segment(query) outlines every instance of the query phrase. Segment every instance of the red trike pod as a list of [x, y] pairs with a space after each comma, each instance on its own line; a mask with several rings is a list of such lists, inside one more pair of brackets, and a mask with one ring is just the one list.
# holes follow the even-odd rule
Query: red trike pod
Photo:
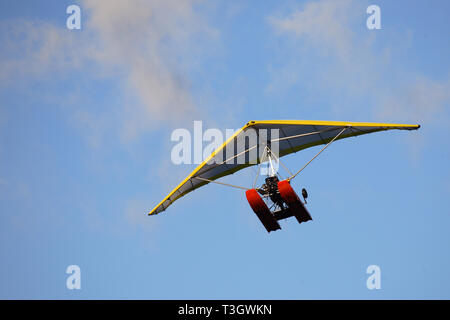
[[277, 230], [281, 228], [279, 224], [261, 197], [255, 189], [251, 189], [246, 191], [246, 197], [252, 209], [258, 217], [268, 232]]
[[296, 193], [291, 186], [289, 180], [283, 180], [278, 182], [278, 189], [281, 196], [283, 200], [286, 204], [293, 215], [295, 216], [299, 223], [306, 222], [313, 219], [312, 218], [307, 210]]

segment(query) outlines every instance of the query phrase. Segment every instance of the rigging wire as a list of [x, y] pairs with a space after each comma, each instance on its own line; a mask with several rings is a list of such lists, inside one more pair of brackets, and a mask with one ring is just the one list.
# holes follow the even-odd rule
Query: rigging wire
[[319, 155], [334, 141], [345, 131], [349, 128], [351, 127], [349, 126], [343, 129], [329, 142], [318, 152], [315, 156], [298, 171], [295, 174], [288, 178], [288, 180], [292, 180], [293, 179], [304, 169]]
[[192, 177], [203, 181], [204, 181], [218, 184], [235, 188], [246, 190], [251, 190], [248, 188], [239, 186], [231, 184], [221, 182], [208, 179], [199, 177]]
[[287, 167], [281, 160], [281, 159], [274, 154], [271, 149], [267, 146], [267, 147], [271, 153], [271, 154], [283, 167], [288, 173], [290, 175], [292, 175], [292, 173]]

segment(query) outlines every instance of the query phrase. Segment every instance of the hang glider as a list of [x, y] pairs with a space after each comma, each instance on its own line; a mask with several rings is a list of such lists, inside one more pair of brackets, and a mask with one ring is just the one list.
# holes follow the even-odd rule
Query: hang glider
[[[269, 120], [265, 121], [251, 121], [238, 130], [195, 169], [152, 210], [149, 215], [157, 214], [165, 210], [177, 199], [198, 188], [211, 182], [227, 185], [229, 184], [214, 180], [229, 175], [249, 166], [257, 165], [265, 161], [275, 159], [308, 148], [319, 145], [326, 145], [319, 154], [333, 141], [375, 132], [389, 130], [417, 130], [421, 125], [399, 124], [352, 122], [330, 121], [287, 120]], [[279, 189], [277, 185], [274, 190], [280, 194], [281, 190], [285, 190], [286, 197], [293, 197], [297, 196], [285, 184], [281, 184]], [[247, 199], [257, 215], [249, 197], [261, 205], [259, 201], [254, 194], [249, 194], [247, 188], [238, 187], [247, 190]], [[271, 231], [278, 229], [276, 225], [269, 226], [269, 229], [265, 223], [266, 230]], [[261, 189], [256, 190], [265, 197], [270, 198], [269, 193], [263, 194]], [[289, 178], [288, 182], [296, 176], [304, 167]], [[259, 138], [251, 140], [251, 133]], [[309, 214], [299, 220], [308, 220]], [[272, 153], [275, 144], [277, 150], [276, 154]], [[289, 215], [283, 211], [279, 216]], [[277, 174], [271, 173], [272, 177]], [[265, 208], [261, 209], [267, 213]], [[280, 182], [276, 181], [274, 185]], [[277, 132], [276, 136], [273, 132]]]

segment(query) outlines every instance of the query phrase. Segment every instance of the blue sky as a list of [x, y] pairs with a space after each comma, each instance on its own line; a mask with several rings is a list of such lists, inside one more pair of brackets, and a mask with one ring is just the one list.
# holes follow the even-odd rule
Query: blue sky
[[[39, 298], [74, 299], [85, 298], [212, 299], [225, 298], [298, 299], [373, 299], [450, 298], [450, 215], [449, 150], [450, 82], [449, 1], [215, 1], [106, 1], [4, 1], [0, 3], [0, 244], [0, 298]], [[282, 230], [268, 234], [251, 211], [242, 192], [216, 185], [208, 185], [179, 200], [164, 213], [149, 218], [146, 214], [194, 168], [172, 165], [170, 133], [177, 128], [193, 129], [193, 120], [202, 120], [205, 128], [238, 128], [251, 119], [301, 119], [420, 123], [420, 131], [378, 133], [336, 142], [296, 179], [295, 188], [307, 187], [309, 194], [308, 208], [314, 220], [302, 225], [291, 219], [281, 222]], [[66, 6], [76, 3], [82, 8], [82, 30], [66, 29]], [[366, 7], [371, 4], [380, 5], [382, 30], [366, 29]], [[75, 264], [81, 266], [81, 290], [66, 289], [66, 267]], [[381, 290], [366, 289], [366, 268], [373, 264], [381, 266]], [[318, 146], [284, 158], [289, 168], [299, 168], [319, 150]], [[247, 169], [224, 180], [243, 185], [251, 184], [254, 171]]]

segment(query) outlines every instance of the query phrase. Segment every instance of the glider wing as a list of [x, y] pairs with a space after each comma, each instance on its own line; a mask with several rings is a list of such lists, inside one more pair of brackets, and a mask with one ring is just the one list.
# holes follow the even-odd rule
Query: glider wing
[[[397, 129], [402, 130], [417, 130], [421, 125], [352, 122], [330, 121], [287, 120], [269, 120], [265, 121], [251, 121], [234, 133], [222, 146], [218, 148], [204, 161], [199, 165], [148, 214], [150, 215], [157, 214], [168, 208], [174, 201], [192, 191], [212, 181], [240, 170], [246, 167], [259, 163], [262, 150], [259, 140], [251, 139], [251, 132], [258, 137], [263, 134], [267, 134], [267, 142], [272, 144], [277, 143], [279, 157], [311, 147], [328, 143], [335, 138], [338, 140], [374, 132]], [[274, 128], [278, 134], [274, 136], [270, 134]]]

